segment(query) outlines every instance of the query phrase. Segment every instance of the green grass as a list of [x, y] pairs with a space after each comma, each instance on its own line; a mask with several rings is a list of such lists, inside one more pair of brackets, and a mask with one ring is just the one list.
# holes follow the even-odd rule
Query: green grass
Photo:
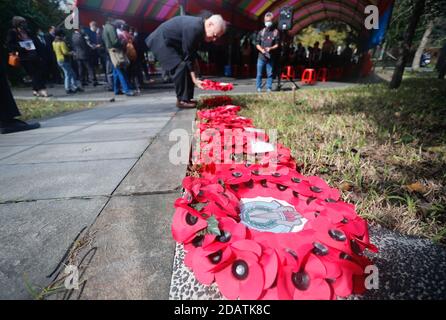
[[22, 115], [20, 119], [24, 120], [37, 119], [47, 118], [55, 116], [66, 112], [77, 111], [92, 108], [98, 104], [94, 102], [67, 102], [35, 99], [33, 100], [16, 100], [17, 104]]
[[296, 92], [296, 101], [293, 101], [292, 93], [278, 93], [263, 95], [234, 96], [235, 104], [243, 106], [242, 115], [253, 119], [256, 126], [265, 129], [278, 129], [278, 140], [291, 149], [304, 175], [320, 175], [333, 186], [343, 189], [343, 200], [355, 203], [359, 214], [371, 221], [406, 234], [422, 236], [446, 244], [446, 82], [435, 79], [420, 79], [409, 77], [398, 90], [389, 90], [385, 84], [364, 85], [342, 89], [302, 90]]

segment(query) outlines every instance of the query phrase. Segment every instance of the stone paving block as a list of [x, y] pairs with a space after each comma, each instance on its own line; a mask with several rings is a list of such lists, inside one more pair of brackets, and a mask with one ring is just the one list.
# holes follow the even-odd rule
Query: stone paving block
[[[169, 294], [170, 280], [175, 244], [171, 237], [170, 224], [173, 212], [172, 203], [178, 194], [123, 197], [113, 197], [90, 230], [94, 237], [90, 248], [95, 248], [94, 252], [88, 252], [89, 247], [78, 255], [80, 259], [85, 257], [88, 264], [80, 281], [85, 281], [85, 285], [78, 291], [73, 291], [70, 297], [72, 299], [167, 299]], [[68, 296], [59, 295], [58, 299], [67, 298]], [[85, 268], [81, 264], [79, 268]]]
[[147, 193], [168, 191], [180, 188], [182, 180], [185, 174], [189, 157], [190, 144], [184, 147], [185, 156], [184, 163], [175, 164], [170, 162], [169, 155], [172, 148], [179, 144], [175, 141], [169, 141], [169, 136], [158, 136], [152, 143], [132, 170], [120, 185], [116, 191], [118, 195]]
[[135, 163], [137, 159], [125, 159], [123, 160], [112, 160], [90, 161], [73, 162], [46, 164], [32, 164], [0, 165], [0, 202], [10, 201], [44, 199], [100, 195], [110, 195], [116, 187]]
[[107, 201], [107, 197], [97, 197], [89, 199], [75, 199], [35, 201], [18, 203], [0, 204], [0, 299], [29, 299], [33, 298], [26, 288], [26, 283], [39, 287], [45, 287], [51, 282], [51, 278], [46, 277], [52, 273], [81, 230], [85, 227], [91, 225], [98, 214]]
[[[132, 140], [128, 141], [100, 142], [61, 144], [39, 145], [10, 157], [0, 160], [0, 164], [14, 164], [37, 163], [48, 163], [74, 161], [97, 160], [122, 159], [136, 158], [140, 157], [143, 152], [146, 148], [149, 142], [146, 140]], [[0, 152], [1, 155], [1, 147]]]
[[32, 146], [3, 146], [5, 147], [0, 147], [0, 160], [8, 157], [14, 154], [18, 153], [22, 151], [30, 148]]
[[115, 124], [116, 125], [95, 125], [74, 133], [66, 135], [51, 142], [54, 143], [71, 143], [94, 142], [119, 141], [126, 140], [148, 139], [156, 135], [160, 130], [162, 126], [161, 125], [157, 126], [144, 124], [144, 126], [132, 126], [128, 124], [123, 124], [119, 125]]

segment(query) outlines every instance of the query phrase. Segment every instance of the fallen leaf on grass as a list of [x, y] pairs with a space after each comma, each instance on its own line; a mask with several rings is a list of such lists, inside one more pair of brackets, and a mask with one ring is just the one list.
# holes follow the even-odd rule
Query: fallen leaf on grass
[[339, 187], [342, 191], [351, 191], [353, 189], [353, 185], [351, 183], [347, 182], [342, 182]]
[[416, 182], [405, 186], [410, 192], [417, 192], [423, 194], [427, 192], [428, 191], [426, 187], [421, 183], [420, 182]]

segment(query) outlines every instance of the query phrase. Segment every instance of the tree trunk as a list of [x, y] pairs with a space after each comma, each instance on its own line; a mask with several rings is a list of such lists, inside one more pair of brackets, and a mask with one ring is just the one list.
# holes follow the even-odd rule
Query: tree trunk
[[422, 14], [423, 14], [425, 5], [425, 0], [416, 0], [414, 8], [411, 16], [409, 20], [408, 26], [404, 34], [403, 41], [399, 49], [399, 55], [392, 78], [389, 86], [391, 89], [395, 89], [399, 87], [401, 83], [405, 67], [407, 62], [416, 28]]
[[412, 69], [415, 71], [419, 71], [420, 67], [420, 63], [422, 55], [426, 47], [433, 29], [434, 25], [434, 21], [430, 20], [423, 35], [422, 39], [415, 54], [412, 64]]

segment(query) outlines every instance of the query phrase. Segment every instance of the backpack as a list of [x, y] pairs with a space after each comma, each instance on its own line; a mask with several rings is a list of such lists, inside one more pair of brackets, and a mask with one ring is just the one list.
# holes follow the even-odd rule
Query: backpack
[[129, 41], [126, 46], [126, 52], [128, 59], [132, 62], [136, 61], [138, 56], [135, 48], [132, 41]]

